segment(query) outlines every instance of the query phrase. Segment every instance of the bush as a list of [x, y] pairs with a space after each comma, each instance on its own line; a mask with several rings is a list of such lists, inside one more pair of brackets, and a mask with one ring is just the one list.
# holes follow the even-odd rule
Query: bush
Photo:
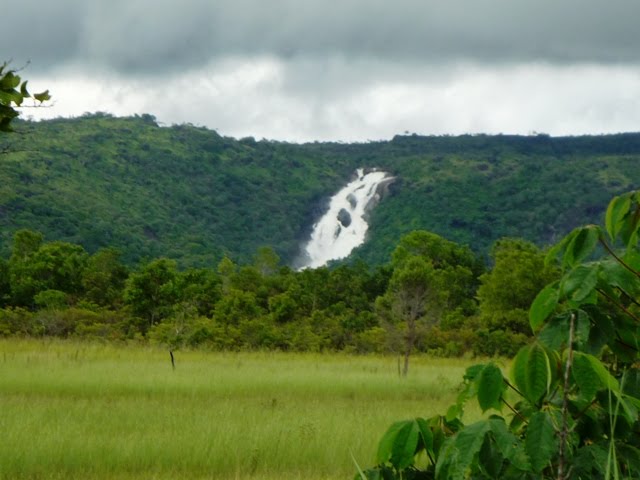
[[[638, 345], [640, 314], [640, 195], [639, 191], [616, 197], [610, 204], [605, 218], [606, 230], [593, 225], [577, 228], [550, 250], [544, 262], [561, 264], [562, 278], [547, 285], [535, 297], [528, 311], [529, 326], [536, 335], [534, 341], [519, 349], [513, 363], [510, 378], [505, 377], [500, 367], [492, 362], [471, 366], [466, 371], [457, 401], [442, 415], [396, 422], [385, 433], [379, 444], [376, 466], [357, 475], [360, 480], [443, 479], [479, 478], [562, 480], [589, 478], [640, 478], [640, 349]], [[517, 343], [526, 341], [526, 335], [496, 329], [492, 331], [486, 329], [478, 332], [477, 348], [483, 353], [511, 353]], [[478, 421], [465, 426], [463, 415], [467, 402], [473, 399], [485, 415]], [[602, 259], [594, 259], [599, 246], [608, 255]]]
[[476, 333], [476, 339], [472, 347], [474, 356], [487, 357], [501, 356], [506, 357], [513, 357], [517, 354], [518, 350], [524, 346], [530, 341], [530, 337], [521, 333], [499, 330], [490, 331], [487, 329], [479, 329]]
[[33, 322], [33, 314], [29, 311], [23, 308], [17, 307], [0, 309], [0, 335], [4, 336], [17, 335], [23, 335], [21, 336], [31, 335], [34, 333]]

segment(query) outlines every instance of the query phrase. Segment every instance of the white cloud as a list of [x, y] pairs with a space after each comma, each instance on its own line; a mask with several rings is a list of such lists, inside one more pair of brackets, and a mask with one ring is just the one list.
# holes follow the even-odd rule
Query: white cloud
[[166, 124], [191, 123], [217, 129], [221, 134], [294, 141], [330, 140], [361, 141], [386, 138], [407, 131], [423, 134], [500, 133], [526, 134], [535, 131], [556, 135], [637, 131], [640, 124], [640, 67], [632, 65], [606, 66], [591, 64], [558, 65], [529, 63], [495, 66], [476, 63], [440, 64], [407, 64], [369, 59], [351, 63], [340, 57], [306, 62], [301, 69], [296, 59], [286, 60], [271, 56], [237, 57], [214, 61], [202, 68], [162, 77], [134, 77], [101, 72], [89, 75], [76, 66], [55, 70], [51, 75], [32, 79], [32, 88], [49, 87], [56, 102], [52, 108], [25, 111], [37, 118], [79, 115], [87, 111], [104, 111], [119, 115], [150, 113]]
[[522, 0], [486, 0], [478, 3], [467, 0], [343, 0], [339, 2], [282, 0], [90, 0], [20, 0], [7, 10], [0, 34], [0, 45], [12, 50], [0, 53], [0, 61], [12, 59], [16, 68], [33, 61], [24, 73], [34, 91], [50, 88], [56, 101], [55, 108], [25, 111], [37, 118], [74, 115], [100, 110], [119, 115], [150, 112], [166, 123], [195, 123], [218, 129], [223, 134], [294, 140], [334, 139], [359, 140], [386, 138], [405, 130], [426, 134], [486, 133], [543, 131], [555, 134], [597, 133], [639, 130], [640, 38], [637, 26], [640, 2], [632, 0]]

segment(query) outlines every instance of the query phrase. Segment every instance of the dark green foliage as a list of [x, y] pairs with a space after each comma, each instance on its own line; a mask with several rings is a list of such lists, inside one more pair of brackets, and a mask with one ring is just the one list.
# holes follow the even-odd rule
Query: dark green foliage
[[170, 315], [172, 309], [178, 298], [177, 287], [177, 279], [178, 275], [176, 263], [171, 260], [161, 258], [144, 265], [139, 271], [132, 274], [128, 278], [124, 292], [124, 300], [130, 307], [133, 314], [145, 320], [149, 326], [154, 325]]
[[[434, 478], [438, 480], [472, 478], [528, 479], [640, 478], [640, 437], [638, 409], [640, 405], [640, 346], [637, 341], [640, 327], [640, 272], [638, 258], [640, 222], [640, 191], [614, 198], [606, 212], [606, 231], [592, 225], [575, 229], [550, 251], [547, 257], [549, 263], [558, 260], [562, 277], [543, 289], [532, 302], [530, 313], [531, 327], [539, 334], [532, 343], [520, 349], [513, 362], [511, 379], [504, 377], [499, 367], [491, 363], [472, 366], [467, 370], [457, 402], [449, 408], [445, 419], [457, 422], [457, 428], [448, 430], [438, 428], [441, 416], [396, 424], [381, 438], [380, 449], [384, 452], [401, 452], [398, 456], [378, 455], [378, 466], [358, 475], [366, 479]], [[468, 426], [461, 423], [465, 404], [474, 398], [483, 411], [494, 409], [501, 412]], [[417, 424], [430, 426], [432, 438], [439, 434], [445, 438], [439, 451], [414, 441]], [[415, 456], [425, 451], [429, 460], [425, 467]], [[595, 259], [598, 243], [606, 254], [603, 259]], [[408, 458], [412, 449], [414, 458]]]
[[482, 323], [490, 330], [502, 329], [507, 328], [511, 331], [528, 334], [530, 330], [527, 311], [538, 293], [543, 287], [558, 277], [558, 269], [544, 263], [544, 255], [534, 244], [518, 239], [500, 239], [492, 248], [491, 256], [493, 260], [493, 269], [481, 276], [477, 295], [478, 299]]
[[104, 307], [116, 308], [120, 306], [125, 283], [129, 273], [125, 266], [120, 263], [121, 253], [113, 248], [106, 248], [99, 250], [87, 260], [86, 267], [82, 275], [82, 285], [85, 291], [84, 297], [86, 301], [91, 302], [99, 306]]
[[25, 99], [31, 98], [40, 103], [50, 100], [50, 97], [47, 91], [32, 95], [28, 92], [27, 85], [27, 81], [23, 81], [16, 70], [9, 68], [7, 63], [3, 63], [0, 67], [0, 132], [8, 132], [12, 131], [12, 121], [19, 116], [18, 108], [22, 105]]
[[22, 135], [0, 137], [0, 150], [8, 152], [0, 163], [0, 252], [6, 258], [13, 233], [22, 227], [42, 231], [48, 239], [81, 244], [90, 254], [105, 246], [120, 249], [124, 263], [131, 266], [142, 260], [163, 256], [176, 260], [180, 266], [212, 267], [226, 254], [236, 262], [248, 265], [258, 248], [269, 245], [285, 264], [292, 265], [315, 220], [322, 214], [328, 198], [343, 186], [356, 167], [376, 167], [388, 170], [397, 178], [388, 195], [371, 214], [368, 242], [353, 255], [373, 265], [385, 264], [401, 237], [414, 230], [427, 230], [472, 248], [484, 256], [497, 238], [518, 236], [544, 246], [579, 224], [595, 222], [608, 198], [640, 184], [637, 162], [640, 155], [640, 134], [567, 138], [491, 136], [429, 137], [396, 137], [392, 141], [361, 144], [316, 143], [299, 145], [268, 141], [238, 141], [195, 126], [158, 127], [152, 116], [113, 118], [101, 113], [74, 119], [59, 119], [36, 123], [14, 122]]
[[[460, 356], [466, 353], [513, 356], [526, 339], [525, 335], [512, 330], [510, 322], [496, 323], [491, 331], [479, 325], [474, 295], [482, 265], [468, 249], [428, 232], [416, 231], [401, 241], [394, 261], [382, 267], [371, 268], [359, 261], [311, 270], [295, 271], [279, 265], [277, 255], [269, 248], [260, 248], [249, 265], [236, 264], [227, 257], [220, 261], [215, 271], [210, 268], [179, 268], [177, 262], [164, 258], [147, 261], [130, 270], [120, 262], [120, 252], [113, 248], [104, 248], [89, 256], [80, 246], [59, 241], [45, 242], [41, 233], [21, 229], [15, 236], [9, 261], [0, 261], [1, 308], [25, 307], [36, 312], [35, 320], [23, 325], [7, 320], [0, 334], [83, 336], [111, 339], [145, 339], [175, 348], [186, 346], [220, 349], [274, 349], [304, 351], [342, 350], [362, 353], [385, 352], [425, 352], [440, 356]], [[81, 317], [65, 314], [67, 310], [95, 312], [77, 326], [69, 323]]]
[[429, 232], [415, 231], [402, 238], [392, 255], [392, 265], [394, 269], [385, 293], [376, 300], [376, 310], [389, 332], [389, 337], [397, 339], [395, 349], [402, 352], [404, 357], [403, 375], [407, 375], [409, 358], [420, 338], [428, 335], [428, 327], [440, 324], [445, 312], [473, 313], [475, 306], [473, 299], [479, 273], [482, 271], [482, 265], [468, 249]]
[[10, 280], [12, 304], [18, 306], [32, 306], [36, 295], [47, 290], [57, 290], [72, 296], [79, 296], [82, 290], [82, 275], [87, 261], [88, 255], [81, 246], [64, 242], [54, 242], [43, 244], [41, 234], [25, 230], [21, 230], [16, 233], [14, 240], [14, 249], [9, 261], [9, 276]]
[[9, 269], [8, 263], [4, 259], [0, 258], [0, 307], [2, 307], [10, 300], [11, 294], [11, 289]]

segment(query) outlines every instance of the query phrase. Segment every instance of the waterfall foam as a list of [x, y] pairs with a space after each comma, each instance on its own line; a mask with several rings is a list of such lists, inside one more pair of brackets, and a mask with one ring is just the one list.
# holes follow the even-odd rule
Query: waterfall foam
[[311, 237], [304, 250], [304, 257], [301, 268], [316, 268], [324, 265], [330, 261], [347, 257], [354, 248], [364, 243], [368, 225], [365, 219], [367, 213], [380, 199], [379, 188], [394, 180], [387, 172], [372, 170], [365, 173], [364, 169], [357, 169], [355, 178], [331, 198], [328, 210], [313, 227]]

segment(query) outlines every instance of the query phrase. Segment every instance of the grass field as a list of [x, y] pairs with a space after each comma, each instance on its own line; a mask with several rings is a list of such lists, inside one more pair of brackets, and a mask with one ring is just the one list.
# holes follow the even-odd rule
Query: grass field
[[0, 339], [0, 479], [279, 479], [351, 479], [355, 472], [354, 457], [361, 466], [372, 466], [378, 440], [392, 421], [446, 412], [469, 361], [414, 357], [408, 379], [399, 379], [395, 357], [359, 357], [336, 354], [236, 353], [176, 352], [176, 370], [171, 368], [168, 352], [144, 346], [118, 346], [70, 342]]

